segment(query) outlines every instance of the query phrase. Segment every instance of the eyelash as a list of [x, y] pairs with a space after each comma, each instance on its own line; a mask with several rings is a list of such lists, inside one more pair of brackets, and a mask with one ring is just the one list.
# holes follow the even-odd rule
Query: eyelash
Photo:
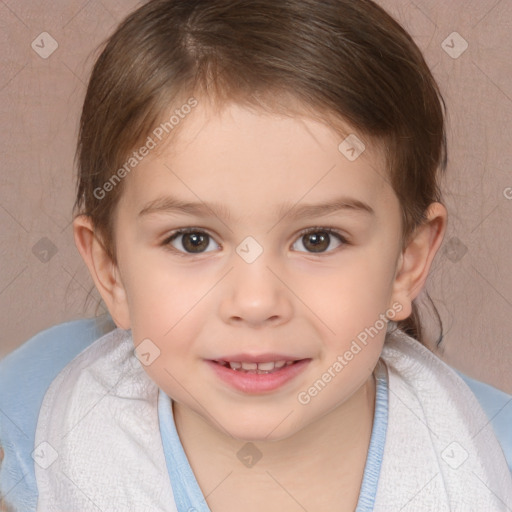
[[[184, 252], [173, 247], [173, 246], [169, 244], [181, 235], [193, 233], [205, 234], [213, 239], [214, 237], [204, 230], [199, 228], [189, 227], [191, 228], [184, 228], [177, 230], [172, 233], [160, 244], [170, 251], [184, 257], [197, 256], [211, 251], [199, 253], [194, 253]], [[351, 245], [342, 233], [336, 229], [323, 226], [314, 226], [316, 227], [307, 228], [299, 232], [296, 240], [300, 239], [307, 234], [321, 232], [326, 233], [331, 236], [331, 235], [337, 238], [342, 245]], [[327, 251], [315, 253], [306, 251], [306, 253], [315, 255], [330, 254], [340, 248], [338, 246], [337, 248]], [[305, 251], [297, 251], [301, 253]]]

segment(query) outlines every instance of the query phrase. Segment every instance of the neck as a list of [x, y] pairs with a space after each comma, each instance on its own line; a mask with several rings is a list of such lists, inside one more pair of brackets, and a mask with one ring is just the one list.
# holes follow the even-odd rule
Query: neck
[[[229, 474], [240, 475], [239, 485], [243, 487], [247, 482], [244, 492], [267, 492], [264, 482], [269, 480], [269, 475], [275, 475], [279, 482], [287, 482], [287, 491], [292, 484], [299, 494], [301, 489], [311, 488], [311, 492], [317, 494], [323, 492], [322, 486], [329, 489], [334, 482], [339, 496], [350, 497], [351, 503], [356, 503], [364, 470], [373, 423], [375, 403], [375, 380], [373, 375], [345, 402], [290, 437], [274, 441], [254, 441], [253, 443], [262, 454], [261, 459], [247, 471], [237, 458], [237, 453], [244, 444], [243, 440], [235, 439], [216, 429], [194, 412], [173, 401], [173, 408], [176, 428], [194, 473], [203, 492], [216, 488]], [[317, 475], [318, 485], [312, 475]], [[241, 476], [245, 469], [245, 481]]]

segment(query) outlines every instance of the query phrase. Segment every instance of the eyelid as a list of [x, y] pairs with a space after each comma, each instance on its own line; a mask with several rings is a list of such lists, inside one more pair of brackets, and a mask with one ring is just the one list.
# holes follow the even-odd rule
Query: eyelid
[[207, 229], [191, 226], [193, 227], [188, 227], [180, 228], [175, 230], [170, 234], [166, 236], [160, 245], [166, 249], [180, 256], [188, 257], [193, 256], [200, 256], [204, 254], [207, 254], [214, 251], [208, 251], [200, 253], [192, 253], [184, 252], [175, 248], [171, 244], [172, 241], [182, 235], [192, 233], [203, 233], [207, 235], [218, 245], [222, 248], [222, 245], [215, 241], [216, 236], [212, 235]]
[[297, 252], [314, 256], [326, 256], [331, 255], [335, 253], [342, 247], [350, 244], [348, 238], [344, 235], [342, 231], [337, 228], [326, 226], [316, 226], [302, 229], [296, 237], [293, 245], [299, 241], [305, 235], [311, 233], [320, 232], [324, 232], [331, 236], [333, 236], [337, 238], [340, 244], [339, 246], [333, 249], [321, 252], [297, 251]]
[[347, 244], [349, 243], [347, 236], [343, 234], [341, 230], [337, 228], [327, 226], [316, 226], [304, 229], [299, 232], [297, 236], [302, 236], [311, 232], [323, 231], [336, 236], [344, 243]]
[[[173, 247], [170, 243], [172, 241], [181, 235], [192, 233], [203, 233], [207, 235], [222, 249], [222, 245], [215, 241], [216, 236], [212, 235], [207, 229], [192, 226], [176, 229], [161, 242], [161, 245], [175, 253], [181, 256], [199, 256], [214, 251], [208, 251], [200, 253], [189, 253], [181, 251]], [[322, 231], [335, 236], [340, 241], [341, 245], [350, 245], [349, 241], [342, 231], [337, 228], [323, 225], [325, 226], [314, 226], [305, 228], [297, 233], [294, 237], [294, 241], [292, 245], [296, 243], [301, 237], [309, 233], [319, 232]], [[333, 253], [337, 248], [331, 250], [317, 253], [304, 251], [297, 251], [313, 255], [323, 255]]]
[[204, 228], [201, 228], [192, 226], [188, 227], [179, 228], [175, 230], [165, 237], [162, 244], [169, 243], [172, 239], [178, 235], [192, 233], [204, 233], [208, 235], [212, 238], [216, 238], [216, 235], [212, 235], [210, 231]]

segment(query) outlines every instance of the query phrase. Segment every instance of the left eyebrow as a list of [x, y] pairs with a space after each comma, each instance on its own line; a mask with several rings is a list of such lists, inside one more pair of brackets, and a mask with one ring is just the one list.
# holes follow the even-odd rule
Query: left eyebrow
[[[307, 204], [295, 205], [290, 203], [282, 204], [277, 211], [278, 218], [290, 217], [295, 220], [307, 218], [318, 217], [345, 210], [364, 213], [371, 215], [375, 215], [373, 208], [365, 202], [354, 198], [344, 197], [340, 197], [326, 203], [318, 204]], [[183, 201], [177, 198], [169, 196], [165, 196], [152, 201], [146, 204], [139, 213], [139, 217], [152, 213], [182, 213], [200, 216], [209, 216], [213, 215], [226, 220], [230, 220], [231, 216], [224, 204], [218, 203], [195, 202]]]
[[374, 216], [375, 212], [371, 206], [364, 202], [355, 198], [343, 197], [339, 197], [329, 202], [320, 204], [307, 204], [297, 205], [285, 204], [280, 207], [279, 212], [281, 217], [289, 216], [293, 219], [300, 219], [312, 217], [319, 217], [340, 211], [346, 210], [364, 213]]

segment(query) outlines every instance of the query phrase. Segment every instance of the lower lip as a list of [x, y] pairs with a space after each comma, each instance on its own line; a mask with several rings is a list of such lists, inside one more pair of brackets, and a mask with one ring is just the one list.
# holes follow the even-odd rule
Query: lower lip
[[250, 373], [235, 370], [210, 360], [207, 362], [220, 378], [222, 380], [234, 388], [245, 393], [255, 394], [273, 391], [284, 385], [305, 370], [311, 359], [303, 359], [291, 365], [285, 366], [271, 373], [264, 374]]

